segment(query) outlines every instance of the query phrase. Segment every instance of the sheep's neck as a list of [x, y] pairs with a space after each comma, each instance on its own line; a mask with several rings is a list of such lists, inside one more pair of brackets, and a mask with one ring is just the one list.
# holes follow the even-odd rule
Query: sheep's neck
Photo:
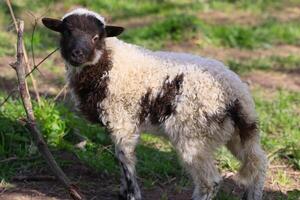
[[110, 57], [110, 52], [105, 50], [97, 64], [93, 65], [85, 66], [79, 73], [75, 73], [70, 79], [70, 86], [74, 93], [77, 101], [78, 107], [84, 116], [90, 121], [96, 123], [102, 122], [99, 118], [101, 112], [100, 108], [97, 108], [97, 104], [104, 100], [107, 95], [107, 90], [109, 78], [107, 75], [112, 67], [112, 63]]

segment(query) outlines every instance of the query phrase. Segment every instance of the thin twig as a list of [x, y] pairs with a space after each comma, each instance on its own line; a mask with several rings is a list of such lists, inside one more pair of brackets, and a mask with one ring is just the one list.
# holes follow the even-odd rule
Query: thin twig
[[13, 89], [1, 103], [0, 106], [1, 107], [6, 103], [13, 94], [17, 92], [17, 89]]
[[54, 100], [55, 102], [66, 89], [67, 89], [68, 85], [69, 84], [65, 84], [63, 88], [59, 91], [57, 95], [55, 96]]
[[[34, 44], [33, 40], [34, 40], [35, 31], [37, 26], [37, 22], [39, 21], [39, 18], [35, 17], [33, 13], [29, 12], [32, 17], [34, 18], [34, 22], [33, 27], [31, 38], [31, 47], [32, 59], [33, 65], [32, 69], [36, 64], [35, 59], [34, 47], [33, 43]], [[44, 74], [37, 68], [36, 70], [38, 71], [43, 78], [45, 78]]]
[[58, 50], [60, 49], [58, 48], [57, 48], [54, 50], [44, 58], [36, 65], [35, 65], [31, 71], [27, 74], [26, 74], [25, 78], [26, 78], [34, 72], [41, 64], [51, 56], [53, 55], [51, 54], [53, 54]]
[[31, 38], [31, 49], [32, 57], [33, 65], [35, 66], [36, 65], [35, 62], [34, 46], [33, 44], [34, 36], [37, 24], [37, 19], [35, 18], [33, 19], [35, 20], [34, 22]]
[[76, 200], [80, 200], [84, 199], [82, 195], [79, 192], [78, 188], [73, 184], [72, 184], [68, 178], [58, 165], [50, 151], [40, 132], [41, 131], [37, 128], [34, 114], [32, 106], [31, 99], [28, 89], [27, 83], [25, 77], [25, 69], [23, 63], [24, 55], [22, 46], [23, 44], [23, 38], [24, 22], [20, 21], [18, 29], [17, 52], [17, 61], [15, 64], [15, 68], [18, 80], [19, 90], [22, 101], [26, 114], [27, 118], [26, 123], [26, 128], [28, 129], [32, 136], [39, 151], [42, 155], [56, 177], [69, 191], [71, 197]]
[[3, 163], [13, 161], [18, 159], [18, 157], [14, 156], [13, 157], [7, 158], [0, 161], [0, 163]]

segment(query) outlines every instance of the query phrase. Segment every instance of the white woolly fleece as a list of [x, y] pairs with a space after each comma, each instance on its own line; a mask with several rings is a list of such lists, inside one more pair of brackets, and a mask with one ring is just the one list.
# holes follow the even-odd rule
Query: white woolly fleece
[[[251, 123], [257, 120], [254, 103], [248, 88], [235, 73], [231, 71], [222, 63], [213, 59], [182, 53], [151, 51], [138, 46], [126, 43], [114, 37], [105, 39], [107, 49], [111, 52], [110, 58], [113, 66], [109, 72], [104, 74], [102, 78], [108, 77], [107, 93], [105, 98], [97, 104], [100, 119], [108, 128], [117, 150], [124, 152], [117, 155], [130, 172], [130, 178], [135, 188], [135, 199], [141, 199], [135, 176], [134, 166], [135, 162], [134, 149], [138, 141], [141, 132], [148, 132], [159, 134], [163, 133], [172, 143], [193, 178], [195, 184], [194, 199], [204, 199], [200, 196], [204, 191], [207, 198], [214, 195], [215, 185], [220, 182], [221, 177], [214, 163], [214, 153], [217, 148], [225, 144], [231, 145], [230, 149], [237, 158], [242, 161], [242, 167], [239, 172], [239, 176], [244, 184], [250, 185], [250, 195], [254, 196], [253, 192], [257, 196], [256, 200], [261, 199], [266, 167], [266, 159], [264, 153], [259, 144], [258, 133], [255, 129], [251, 137], [242, 145], [239, 133], [231, 119], [227, 117], [222, 122], [215, 118], [222, 116], [232, 102], [238, 99], [241, 107], [239, 111], [245, 120]], [[146, 93], [150, 90], [149, 100], [154, 99], [161, 93], [164, 84], [172, 80], [182, 73], [183, 77], [180, 94], [175, 96], [176, 111], [163, 122], [157, 125], [151, 123], [151, 119], [147, 118], [140, 125], [141, 102]], [[70, 80], [78, 68], [67, 67], [67, 79]], [[76, 104], [79, 102], [75, 92], [70, 90]]]
[[66, 14], [62, 17], [62, 20], [71, 15], [85, 15], [92, 16], [96, 18], [101, 21], [104, 25], [104, 26], [106, 25], [105, 20], [105, 18], [97, 13], [86, 9], [84, 8], [77, 8]]
[[[198, 138], [194, 142], [195, 150], [203, 146], [206, 140], [223, 144], [229, 139], [233, 132], [233, 127], [229, 122], [228, 127], [223, 131], [224, 127], [214, 126], [209, 126], [207, 122], [206, 115], [212, 116], [222, 114], [222, 110], [225, 110], [228, 104], [238, 98], [243, 107], [243, 112], [247, 116], [247, 120], [251, 122], [256, 120], [256, 113], [254, 109], [254, 104], [246, 84], [241, 81], [238, 76], [226, 68], [222, 63], [215, 60], [187, 54], [167, 52], [155, 52], [133, 45], [124, 42], [116, 38], [107, 38], [106, 41], [107, 48], [111, 50], [111, 56], [113, 67], [109, 73], [108, 97], [98, 105], [99, 107], [105, 108], [106, 112], [101, 118], [103, 123], [109, 122], [116, 133], [119, 127], [124, 134], [131, 134], [135, 132], [136, 128], [135, 122], [140, 111], [140, 100], [150, 87], [153, 97], [160, 92], [166, 76], [171, 80], [179, 74], [184, 73], [184, 81], [182, 87], [182, 94], [177, 100], [176, 114], [169, 117], [165, 122], [163, 126], [164, 130], [171, 140], [175, 141], [181, 137]], [[147, 132], [150, 124], [146, 123], [143, 129]], [[189, 157], [192, 153], [189, 150]]]

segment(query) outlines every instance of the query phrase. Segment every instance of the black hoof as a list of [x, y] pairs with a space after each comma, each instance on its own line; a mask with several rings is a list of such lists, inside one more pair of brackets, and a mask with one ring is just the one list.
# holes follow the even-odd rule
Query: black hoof
[[133, 200], [134, 199], [135, 200], [137, 198], [134, 198], [134, 194], [128, 193], [130, 194], [126, 193], [124, 194], [119, 194], [118, 196], [118, 200]]

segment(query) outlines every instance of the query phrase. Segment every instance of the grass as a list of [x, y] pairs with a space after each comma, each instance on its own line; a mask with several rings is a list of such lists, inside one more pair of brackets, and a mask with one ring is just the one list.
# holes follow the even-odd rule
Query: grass
[[147, 26], [129, 30], [122, 38], [133, 43], [143, 45], [151, 49], [161, 48], [169, 41], [183, 42], [197, 35], [203, 35], [204, 42], [217, 46], [224, 47], [247, 49], [264, 48], [269, 48], [273, 45], [284, 44], [299, 44], [300, 38], [300, 26], [298, 26], [298, 22], [289, 22], [283, 24], [273, 19], [268, 19], [260, 24], [251, 26], [232, 24], [218, 25], [206, 23], [198, 19], [194, 15], [182, 14], [183, 13], [173, 15], [165, 16], [162, 21], [157, 22]]
[[300, 121], [299, 110], [300, 103], [299, 101], [300, 97], [300, 93], [283, 91], [280, 90], [276, 92], [274, 97], [270, 100], [265, 98], [261, 95], [265, 92], [257, 90], [256, 95], [256, 102], [257, 110], [260, 116], [260, 125], [262, 132], [262, 143], [264, 147], [269, 153], [269, 157], [270, 161], [277, 158], [281, 158], [293, 164], [295, 168], [300, 169], [299, 160], [300, 162], [300, 130], [299, 119]]
[[281, 170], [279, 171], [275, 174], [275, 178], [274, 182], [282, 186], [288, 186], [292, 182], [285, 171]]
[[252, 1], [244, 0], [224, 0], [226, 1], [220, 0], [214, 0], [210, 1], [209, 6], [211, 9], [224, 10], [228, 10], [226, 11], [231, 12], [238, 9], [241, 10], [245, 11], [249, 11], [257, 13], [261, 13], [267, 11], [265, 10], [278, 9], [282, 8], [283, 4], [286, 3], [294, 3], [294, 1], [271, 0], [256, 0]]
[[[49, 100], [44, 100], [41, 107], [35, 106], [35, 110], [38, 121], [45, 138], [51, 147], [56, 148], [67, 149], [77, 154], [79, 158], [95, 169], [101, 171], [106, 171], [109, 173], [118, 173], [118, 167], [113, 154], [114, 150], [110, 140], [103, 130], [97, 126], [89, 124], [69, 111], [63, 104], [55, 104]], [[299, 115], [295, 109], [300, 107], [299, 99], [300, 93], [278, 91], [273, 100], [266, 100], [260, 95], [265, 92], [258, 89], [255, 93], [256, 104], [260, 118], [262, 133], [262, 143], [264, 147], [270, 154], [272, 159], [282, 159], [287, 160], [297, 168], [300, 167], [299, 163], [300, 161], [299, 142], [300, 138]], [[142, 136], [141, 143], [137, 149], [139, 161], [137, 166], [139, 174], [149, 181], [160, 180], [166, 180], [179, 174], [184, 174], [180, 166], [176, 155], [173, 149], [168, 142], [151, 135], [146, 134]], [[2, 159], [14, 155], [22, 158], [30, 156], [32, 146], [27, 130], [14, 120], [20, 118], [24, 115], [20, 102], [16, 100], [11, 100], [1, 109], [0, 126], [0, 130], [2, 141], [0, 149]], [[234, 171], [239, 167], [238, 162], [229, 154], [227, 150], [223, 149], [217, 155], [220, 167], [225, 170]], [[88, 144], [84, 151], [74, 149], [66, 136], [74, 132], [74, 126], [80, 133], [88, 138]], [[1, 170], [1, 177], [10, 177], [20, 166], [16, 163], [16, 167], [6, 166], [9, 173], [5, 170]], [[89, 159], [94, 155], [98, 155], [93, 160]], [[278, 140], [278, 138], [285, 138], [285, 140]], [[33, 152], [34, 155], [38, 152]]]
[[253, 70], [271, 70], [282, 71], [286, 71], [286, 72], [295, 70], [299, 68], [300, 64], [300, 57], [295, 55], [291, 55], [287, 56], [270, 56], [266, 57], [256, 58], [245, 60], [234, 60], [228, 59], [227, 64], [230, 68], [232, 70], [240, 74], [243, 74], [251, 72]]
[[[106, 0], [102, 1], [69, 0], [64, 2], [58, 11], [63, 15], [64, 10], [73, 5], [81, 5], [90, 8], [110, 17], [114, 20], [119, 19], [137, 18], [158, 13], [162, 20], [157, 20], [147, 26], [128, 30], [122, 38], [130, 42], [136, 43], [152, 49], [158, 49], [164, 47], [166, 43], [173, 41], [182, 42], [197, 35], [203, 35], [206, 42], [212, 45], [236, 48], [244, 48], [249, 49], [270, 47], [270, 45], [285, 44], [299, 44], [300, 38], [300, 27], [297, 22], [290, 22], [282, 23], [268, 18], [260, 23], [252, 26], [232, 24], [222, 24], [218, 25], [205, 23], [195, 17], [196, 13], [204, 11], [206, 6], [210, 6], [214, 9], [215, 5], [221, 4], [224, 9], [229, 6], [233, 6], [237, 9], [246, 10], [250, 8], [258, 10], [282, 5], [282, 1], [265, 1], [257, 0], [255, 3], [247, 1], [212, 1], [208, 3], [203, 2], [185, 1], [162, 1], [151, 0], [135, 1], [137, 0], [127, 1], [123, 0], [119, 1], [115, 0], [111, 1]], [[48, 6], [53, 7], [58, 3], [54, 0], [40, 1], [32, 5], [31, 0], [17, 1], [12, 4], [18, 16], [30, 18], [22, 9], [31, 10], [37, 16], [42, 15]], [[38, 27], [35, 34], [34, 45], [37, 53], [42, 53], [49, 48], [53, 48], [59, 44], [52, 41], [58, 41], [58, 35], [47, 30], [43, 27]], [[0, 36], [2, 43], [0, 50], [0, 55], [6, 54], [11, 48], [10, 40], [2, 34]], [[25, 43], [28, 48], [30, 46], [32, 29], [27, 23], [25, 35]], [[9, 13], [3, 1], [0, 5], [0, 11], [8, 16]], [[3, 19], [0, 23], [4, 26], [8, 26], [12, 21]], [[54, 13], [57, 18], [57, 13], [50, 9], [48, 16], [52, 16]]]
[[14, 35], [8, 34], [10, 33], [2, 32], [0, 30], [0, 56], [4, 56], [6, 55], [13, 56], [15, 54], [14, 45], [16, 41], [16, 37], [15, 39]]
[[[50, 7], [47, 16], [60, 17], [71, 7], [81, 5], [97, 11], [108, 17], [108, 21], [121, 21], [132, 20], [141, 21], [150, 18], [149, 23], [129, 29], [120, 37], [125, 40], [155, 50], [164, 48], [175, 43], [179, 45], [195, 39], [201, 42], [195, 48], [210, 46], [253, 50], [275, 48], [281, 44], [299, 46], [300, 36], [300, 27], [298, 21], [288, 21], [283, 23], [267, 16], [269, 11], [278, 11], [288, 5], [294, 5], [298, 0], [285, 1], [281, 0], [257, 0], [253, 1], [241, 0], [215, 0], [211, 1], [185, 0], [134, 0], [130, 1], [122, 0], [67, 0], [62, 2], [57, 0], [38, 1], [34, 3], [30, 0], [13, 1], [13, 5], [16, 15], [26, 20], [25, 44], [29, 51], [31, 43], [31, 19], [26, 12], [31, 9], [37, 17], [42, 14]], [[39, 126], [52, 150], [62, 150], [74, 153], [82, 162], [91, 167], [96, 171], [109, 173], [113, 176], [118, 176], [119, 172], [118, 163], [114, 156], [114, 146], [105, 131], [96, 125], [90, 124], [70, 111], [69, 107], [62, 103], [54, 103], [51, 98], [44, 99], [41, 108], [34, 103], [34, 107]], [[272, 95], [267, 95], [271, 91], [261, 88], [255, 88], [253, 92], [260, 122], [263, 148], [267, 151], [271, 163], [286, 163], [296, 170], [300, 170], [300, 131], [299, 121], [300, 93], [280, 90], [272, 91]], [[4, 107], [0, 107], [0, 160], [14, 156], [19, 157], [15, 162], [1, 163], [0, 175], [1, 185], [10, 186], [10, 178], [20, 172], [42, 168], [45, 164], [32, 142], [28, 132], [18, 120], [25, 116], [20, 101], [14, 99], [7, 102]], [[191, 186], [190, 182], [181, 166], [176, 153], [168, 141], [149, 134], [143, 134], [137, 149], [138, 162], [137, 169], [139, 176], [146, 187], [153, 187], [158, 183], [167, 182], [176, 177], [176, 187]], [[227, 58], [226, 63], [230, 68], [240, 74], [249, 73], [253, 70], [276, 71], [298, 71], [300, 64], [300, 59], [299, 55], [279, 56], [271, 56], [265, 57], [258, 57], [245, 60], [237, 60], [233, 58]], [[216, 24], [200, 20], [197, 14], [200, 12], [220, 10], [228, 15], [245, 11], [252, 13], [261, 20], [253, 25], [233, 23], [229, 24]], [[0, 56], [14, 56], [16, 35], [8, 31], [11, 21], [5, 3], [0, 1]], [[40, 57], [58, 46], [58, 34], [51, 32], [38, 25], [34, 39], [35, 54]], [[222, 170], [235, 172], [239, 167], [239, 162], [223, 147], [216, 153], [217, 163]], [[279, 171], [274, 174], [274, 182], [284, 186], [289, 186], [293, 182], [285, 171]], [[77, 132], [87, 138], [87, 144], [83, 150], [74, 147], [74, 138]], [[59, 67], [54, 66], [56, 62], [50, 59], [43, 66], [55, 74], [60, 74]], [[296, 190], [288, 192], [288, 197], [283, 199], [294, 200], [298, 199], [300, 194]], [[220, 193], [219, 199], [234, 199], [231, 195]], [[64, 160], [58, 159], [60, 165], [69, 165]], [[0, 103], [6, 95], [0, 92]], [[168, 194], [163, 194], [161, 199], [168, 199]]]
[[179, 15], [167, 16], [164, 20], [146, 27], [138, 28], [127, 31], [122, 37], [126, 41], [145, 46], [152, 49], [158, 49], [160, 48], [169, 41], [183, 41], [190, 37], [194, 35], [198, 28], [197, 25], [196, 18], [192, 16], [186, 15], [185, 16]]
[[166, 12], [170, 10], [172, 10], [183, 5], [180, 1], [166, 1], [162, 2], [158, 0], [144, 0], [140, 1], [136, 0], [129, 1], [123, 0], [107, 0], [97, 1], [79, 0], [74, 1], [78, 4], [83, 5], [92, 9], [97, 10], [100, 12], [110, 14], [108, 13], [113, 13], [112, 18], [113, 19], [121, 19], [135, 17], [140, 17], [151, 14]]
[[298, 44], [300, 37], [300, 28], [297, 24], [297, 22], [289, 22], [283, 24], [274, 20], [267, 20], [261, 24], [250, 26], [230, 24], [222, 25], [212, 25], [203, 23], [200, 25], [201, 29], [205, 36], [205, 39], [210, 43], [219, 46], [235, 48], [242, 48], [246, 49], [263, 48], [270, 47], [271, 45], [284, 44]]

